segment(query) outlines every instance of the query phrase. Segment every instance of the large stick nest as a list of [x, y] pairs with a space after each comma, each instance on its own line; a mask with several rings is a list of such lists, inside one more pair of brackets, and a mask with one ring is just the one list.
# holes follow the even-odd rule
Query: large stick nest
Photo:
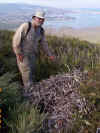
[[44, 126], [46, 125], [48, 129], [54, 128], [58, 129], [60, 128], [68, 125], [74, 121], [75, 121], [75, 116], [77, 113], [83, 115], [87, 115], [90, 111], [91, 110], [86, 99], [83, 97], [81, 95], [78, 88], [80, 87], [80, 83], [87, 78], [86, 74], [81, 72], [77, 70], [76, 70], [70, 74], [66, 73], [67, 74], [60, 74], [55, 76], [51, 76], [49, 79], [43, 80], [42, 81], [35, 84], [26, 92], [29, 99], [30, 103], [40, 108], [40, 112], [44, 111], [45, 112], [49, 115], [48, 116], [44, 122]]

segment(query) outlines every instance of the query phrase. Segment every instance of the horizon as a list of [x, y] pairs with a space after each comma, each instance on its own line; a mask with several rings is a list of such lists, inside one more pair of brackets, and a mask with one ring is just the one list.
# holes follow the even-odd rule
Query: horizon
[[99, 2], [96, 0], [85, 0], [80, 2], [79, 0], [73, 1], [75, 0], [68, 0], [66, 3], [66, 0], [62, 0], [62, 1], [58, 3], [58, 0], [53, 0], [51, 1], [47, 0], [43, 0], [45, 1], [44, 4], [42, 0], [33, 1], [35, 0], [27, 0], [29, 1], [25, 0], [14, 0], [16, 1], [8, 0], [2, 0], [4, 1], [0, 1], [0, 4], [27, 4], [31, 5], [44, 6], [52, 7], [57, 8], [63, 8], [61, 9], [70, 8], [100, 8], [99, 6], [100, 4], [100, 0]]
[[100, 9], [100, 7], [90, 7], [92, 8], [86, 7], [67, 7], [65, 8], [55, 7], [47, 5], [34, 4], [26, 3], [21, 2], [23, 3], [19, 2], [21, 3], [15, 2], [10, 2], [6, 3], [0, 2], [0, 4], [18, 4], [22, 5], [20, 4], [28, 5], [35, 6], [48, 7], [62, 9]]

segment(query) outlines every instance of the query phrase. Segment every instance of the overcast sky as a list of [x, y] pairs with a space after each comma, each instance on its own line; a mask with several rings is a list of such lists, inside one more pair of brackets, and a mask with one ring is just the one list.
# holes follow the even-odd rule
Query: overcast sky
[[83, 8], [100, 8], [100, 0], [0, 0], [0, 3], [27, 3], [35, 5], [49, 6], [61, 8], [78, 8], [76, 7]]

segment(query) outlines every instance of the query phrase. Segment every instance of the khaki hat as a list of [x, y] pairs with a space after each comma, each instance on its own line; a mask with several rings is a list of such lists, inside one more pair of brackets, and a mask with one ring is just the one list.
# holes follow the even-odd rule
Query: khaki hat
[[45, 12], [43, 11], [36, 11], [34, 15], [33, 14], [32, 18], [36, 17], [45, 19], [43, 18], [45, 18]]

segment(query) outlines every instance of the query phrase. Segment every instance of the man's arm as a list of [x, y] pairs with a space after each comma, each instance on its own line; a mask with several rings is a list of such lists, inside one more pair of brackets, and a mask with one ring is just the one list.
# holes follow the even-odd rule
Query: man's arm
[[47, 56], [49, 56], [50, 61], [51, 60], [54, 60], [55, 57], [53, 55], [49, 47], [48, 48], [48, 43], [46, 39], [45, 34], [43, 34], [41, 42], [42, 44], [43, 49]]
[[42, 38], [40, 42], [41, 42], [43, 50], [46, 54], [48, 56], [52, 56], [52, 54], [50, 48], [48, 47], [48, 43], [46, 39], [44, 31], [43, 30]]
[[23, 39], [26, 33], [28, 28], [28, 24], [26, 23], [25, 23], [21, 25], [16, 31], [13, 37], [13, 43], [12, 41], [13, 49], [13, 50], [16, 55], [19, 59], [20, 61], [24, 60], [21, 58], [23, 58], [23, 54], [21, 45], [22, 37]]

